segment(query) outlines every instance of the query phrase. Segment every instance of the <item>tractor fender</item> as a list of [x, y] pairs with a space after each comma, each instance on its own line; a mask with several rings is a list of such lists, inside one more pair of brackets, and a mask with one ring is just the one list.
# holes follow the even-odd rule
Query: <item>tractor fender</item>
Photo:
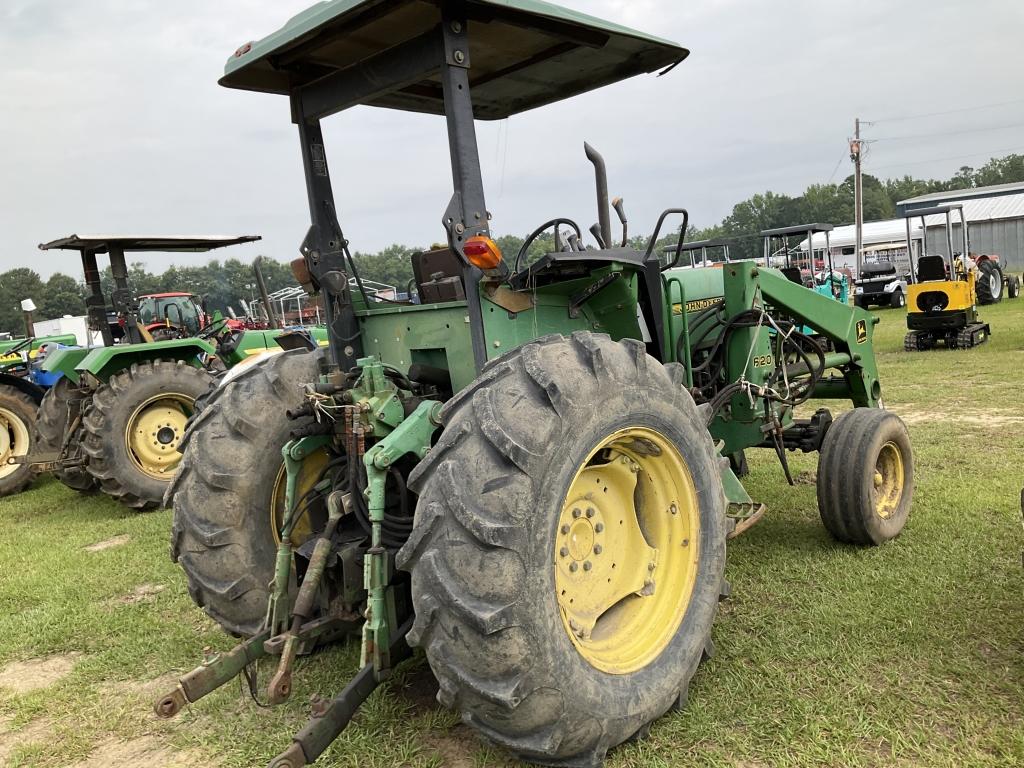
[[251, 368], [284, 351], [281, 347], [274, 347], [262, 351], [256, 354], [252, 354], [240, 362], [230, 368], [227, 372], [218, 382], [218, 386], [222, 385], [236, 378], [243, 372]]
[[45, 390], [37, 385], [26, 379], [4, 373], [0, 373], [0, 386], [7, 386], [15, 389], [29, 396], [38, 406], [45, 394]]
[[99, 380], [104, 382], [116, 372], [127, 369], [133, 364], [156, 360], [181, 360], [197, 367], [202, 367], [204, 356], [214, 356], [216, 352], [215, 347], [208, 341], [194, 337], [139, 344], [120, 344], [109, 347], [100, 347], [92, 349], [74, 368], [79, 374], [87, 373]]

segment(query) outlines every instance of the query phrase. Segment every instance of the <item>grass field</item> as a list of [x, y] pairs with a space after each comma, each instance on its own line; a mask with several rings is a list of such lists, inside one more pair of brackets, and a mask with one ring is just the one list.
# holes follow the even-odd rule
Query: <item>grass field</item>
[[[909, 424], [916, 456], [917, 484], [913, 513], [901, 538], [877, 549], [857, 549], [833, 544], [820, 525], [815, 506], [813, 455], [792, 457], [799, 484], [788, 488], [773, 456], [760, 455], [753, 460], [748, 490], [770, 508], [764, 520], [730, 546], [728, 574], [734, 589], [715, 626], [716, 656], [698, 672], [687, 709], [658, 720], [648, 739], [613, 751], [608, 766], [998, 766], [1024, 765], [1024, 545], [1019, 506], [1024, 460], [1024, 404], [1019, 383], [1024, 366], [1024, 299], [983, 310], [996, 335], [979, 350], [903, 354], [903, 314], [884, 310], [876, 333], [886, 404]], [[305, 722], [310, 694], [338, 692], [359, 664], [355, 642], [301, 660], [292, 702], [275, 710], [260, 709], [234, 684], [167, 723], [149, 714], [152, 701], [201, 658], [204, 646], [225, 650], [233, 644], [191, 603], [179, 570], [168, 559], [169, 512], [135, 515], [103, 497], [81, 497], [50, 480], [0, 505], [0, 762], [13, 766], [264, 766]], [[432, 678], [421, 659], [414, 659], [364, 707], [346, 733], [321, 760], [327, 766], [509, 766], [504, 753], [483, 746], [457, 718], [434, 703]]]

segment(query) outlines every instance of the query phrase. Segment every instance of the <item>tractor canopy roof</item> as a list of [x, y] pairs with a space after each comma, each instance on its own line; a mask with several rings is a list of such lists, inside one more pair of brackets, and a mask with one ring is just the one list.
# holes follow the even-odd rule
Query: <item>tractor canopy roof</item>
[[763, 237], [780, 237], [799, 234], [826, 232], [830, 232], [834, 228], [832, 224], [824, 223], [811, 223], [764, 230], [759, 234]]
[[140, 295], [138, 298], [143, 299], [151, 298], [151, 299], [174, 298], [185, 298], [194, 297], [194, 294], [183, 292], [164, 292], [160, 293], [153, 293]]
[[107, 253], [111, 245], [125, 251], [186, 252], [203, 252], [222, 247], [261, 240], [260, 235], [234, 236], [148, 236], [108, 234], [78, 235], [74, 234], [67, 237], [39, 244], [41, 250], [61, 249], [65, 250], [92, 251], [96, 253]]
[[[637, 75], [674, 66], [688, 56], [688, 51], [674, 43], [540, 0], [466, 0], [460, 5], [468, 21], [470, 80], [476, 119], [499, 119]], [[364, 69], [372, 80], [374, 72], [390, 72], [410, 50], [422, 52], [425, 61], [436, 53], [436, 65], [414, 73], [400, 85], [380, 91], [369, 90], [357, 103], [416, 112], [445, 114], [439, 71], [443, 54], [438, 34], [443, 0], [325, 0], [290, 19], [281, 29], [258, 41], [244, 44], [228, 61], [220, 84], [228, 87], [281, 94], [297, 93], [333, 74]], [[436, 36], [437, 51], [429, 46]]]

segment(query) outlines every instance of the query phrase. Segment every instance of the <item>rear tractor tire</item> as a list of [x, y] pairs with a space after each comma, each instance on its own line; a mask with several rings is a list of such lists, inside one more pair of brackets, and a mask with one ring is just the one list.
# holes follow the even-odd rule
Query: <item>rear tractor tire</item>
[[[176, 477], [168, 489], [165, 502], [174, 509], [170, 555], [184, 570], [192, 599], [229, 634], [248, 637], [258, 632], [265, 616], [277, 545], [274, 522], [283, 509], [283, 460], [280, 452], [296, 425], [285, 413], [304, 404], [303, 384], [317, 380], [322, 353], [296, 349], [264, 358], [214, 389], [203, 399], [201, 412], [191, 421], [181, 446], [183, 456]], [[324, 453], [314, 453], [304, 464], [299, 479], [300, 497], [310, 479], [314, 485], [326, 461]], [[309, 529], [299, 526], [292, 538], [300, 546]]]
[[9, 457], [28, 455], [34, 447], [34, 437], [38, 406], [30, 396], [13, 386], [0, 386], [0, 496], [12, 495], [20, 492], [31, 482], [35, 474], [29, 464], [7, 464]]
[[486, 738], [525, 759], [553, 766], [599, 766], [608, 749], [644, 732], [650, 722], [686, 701], [689, 683], [701, 659], [710, 652], [712, 622], [724, 593], [726, 503], [720, 473], [729, 461], [717, 455], [702, 415], [683, 386], [681, 366], [665, 366], [647, 355], [643, 343], [580, 332], [568, 339], [555, 335], [530, 343], [490, 363], [476, 381], [447, 403], [441, 415], [446, 425], [437, 445], [410, 475], [410, 485], [419, 495], [414, 530], [396, 562], [410, 573], [416, 620], [407, 640], [423, 648], [440, 686], [438, 700], [455, 709]]
[[130, 365], [128, 369], [114, 375], [93, 393], [92, 401], [83, 419], [83, 449], [87, 456], [87, 470], [99, 483], [102, 491], [131, 508], [141, 511], [159, 507], [181, 459], [177, 449], [185, 431], [185, 424], [194, 407], [195, 400], [208, 390], [211, 379], [209, 372], [180, 361], [157, 360]]
[[[66, 378], [61, 378], [45, 395], [40, 406], [36, 425], [38, 450], [45, 452], [57, 452], [63, 448], [66, 433], [87, 401], [87, 395]], [[81, 492], [96, 491], [100, 484], [83, 465], [54, 470], [54, 475], [68, 488]], [[69, 441], [69, 446], [74, 450], [81, 451], [82, 437], [82, 421], [79, 417], [74, 434]]]
[[1001, 270], [995, 262], [988, 260], [978, 263], [978, 276], [976, 284], [976, 290], [979, 304], [986, 305], [998, 303], [1003, 298], [1003, 275]]
[[827, 530], [839, 542], [861, 545], [879, 545], [898, 536], [908, 519], [914, 490], [914, 467], [908, 432], [902, 421], [893, 413], [877, 408], [856, 408], [841, 415], [833, 422], [825, 436], [819, 456], [817, 476], [817, 499], [820, 516]]

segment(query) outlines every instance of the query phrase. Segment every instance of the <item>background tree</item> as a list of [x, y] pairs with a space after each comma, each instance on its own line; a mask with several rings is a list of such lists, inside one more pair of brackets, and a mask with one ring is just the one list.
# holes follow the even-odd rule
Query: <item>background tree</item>
[[[45, 286], [39, 275], [34, 270], [22, 267], [10, 270], [0, 275], [0, 328], [17, 336], [23, 335], [25, 331], [21, 301], [25, 299], [32, 299], [38, 308], [42, 306], [45, 300]], [[38, 311], [35, 315], [36, 319], [43, 319]]]

